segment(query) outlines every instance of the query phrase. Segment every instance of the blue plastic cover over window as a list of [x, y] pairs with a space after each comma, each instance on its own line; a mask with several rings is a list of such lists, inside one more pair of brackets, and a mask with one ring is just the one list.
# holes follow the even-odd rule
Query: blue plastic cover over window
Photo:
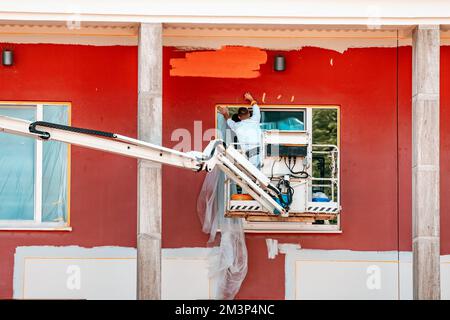
[[[68, 169], [68, 145], [57, 141], [48, 141], [43, 143], [43, 165], [42, 194], [43, 198], [42, 203], [42, 220], [46, 222], [51, 221], [67, 221], [67, 217]], [[43, 121], [68, 125], [68, 107], [57, 105], [55, 106], [44, 106]]]

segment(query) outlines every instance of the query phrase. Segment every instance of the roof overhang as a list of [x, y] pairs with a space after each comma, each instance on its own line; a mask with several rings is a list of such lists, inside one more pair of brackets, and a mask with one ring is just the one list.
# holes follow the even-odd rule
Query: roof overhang
[[[416, 24], [441, 24], [443, 44], [450, 41], [450, 0], [400, 0], [396, 1], [378, 0], [375, 6], [371, 0], [342, 0], [338, 2], [329, 0], [314, 1], [298, 0], [232, 0], [216, 1], [194, 0], [156, 0], [148, 1], [130, 0], [126, 1], [110, 0], [97, 1], [77, 0], [39, 1], [23, 0], [0, 3], [0, 42], [37, 43], [55, 43], [107, 45], [136, 45], [139, 25], [142, 22], [159, 22], [164, 24], [163, 36], [165, 45], [193, 48], [216, 48], [224, 44], [253, 45], [273, 49], [294, 49], [306, 45], [318, 45], [331, 39], [335, 42], [347, 42], [347, 44], [332, 44], [329, 48], [337, 48], [341, 51], [348, 47], [363, 46], [389, 46], [410, 44], [412, 30]], [[442, 12], [449, 12], [449, 17], [442, 17]]]
[[23, 0], [19, 1], [3, 1], [0, 5], [0, 20], [19, 21], [70, 21], [75, 20], [84, 22], [133, 23], [147, 22], [172, 23], [254, 24], [285, 25], [342, 25], [363, 26], [372, 25], [403, 26], [421, 24], [450, 24], [450, 1], [444, 0], [379, 0], [375, 2], [371, 0], [323, 0], [319, 1], [303, 0], [219, 0], [215, 1], [197, 0], [154, 0], [150, 1], [134, 0], [104, 0], [100, 1], [82, 0]]

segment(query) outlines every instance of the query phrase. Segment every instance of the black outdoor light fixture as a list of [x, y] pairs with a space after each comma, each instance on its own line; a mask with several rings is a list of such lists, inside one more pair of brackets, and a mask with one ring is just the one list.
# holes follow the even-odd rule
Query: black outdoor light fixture
[[3, 66], [12, 66], [14, 61], [13, 62], [14, 58], [13, 55], [13, 51], [8, 49], [3, 49], [2, 54], [2, 62]]
[[274, 59], [274, 70], [279, 72], [280, 71], [284, 71], [286, 67], [286, 64], [284, 55], [279, 55], [281, 54], [277, 55], [276, 55]]

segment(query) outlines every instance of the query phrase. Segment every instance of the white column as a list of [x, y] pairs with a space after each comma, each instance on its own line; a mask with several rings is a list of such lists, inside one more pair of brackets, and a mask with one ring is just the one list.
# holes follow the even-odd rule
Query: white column
[[[139, 160], [138, 165], [138, 231], [137, 238], [137, 299], [161, 299], [161, 293], [161, 165]], [[160, 145], [162, 144], [162, 24], [158, 23], [152, 24], [144, 23], [140, 25], [138, 49], [138, 138], [145, 141]]]
[[440, 299], [440, 252], [439, 219], [440, 214], [439, 159], [439, 71], [440, 31], [438, 25], [418, 25], [413, 32], [413, 56], [412, 61], [413, 65], [412, 94], [412, 147], [413, 151], [412, 172], [412, 188], [413, 228], [412, 232], [413, 248], [413, 293], [414, 299]]

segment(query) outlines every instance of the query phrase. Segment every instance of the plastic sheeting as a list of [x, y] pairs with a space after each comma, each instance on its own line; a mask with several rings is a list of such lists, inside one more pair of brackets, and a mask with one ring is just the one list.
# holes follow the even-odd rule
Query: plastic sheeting
[[[3, 133], [0, 136], [0, 220], [34, 220], [34, 197], [36, 157], [36, 139]], [[63, 143], [53, 141], [43, 142], [42, 160], [42, 178], [37, 182], [42, 184], [42, 222], [57, 221], [67, 221], [68, 165], [68, 146]], [[0, 115], [24, 119], [30, 121], [36, 121], [36, 107], [32, 106], [9, 106], [0, 108]], [[43, 110], [43, 120], [61, 124], [68, 124], [68, 106], [62, 106], [44, 105]]]
[[304, 123], [298, 119], [294, 117], [288, 117], [288, 118], [281, 120], [277, 122], [277, 126], [278, 130], [283, 130], [287, 131], [292, 130], [304, 130]]
[[204, 181], [198, 200], [197, 209], [202, 226], [202, 231], [210, 235], [209, 243], [213, 243], [219, 230], [221, 235], [218, 254], [212, 257], [210, 268], [210, 276], [217, 280], [217, 288], [216, 297], [219, 299], [234, 299], [247, 273], [247, 262], [248, 256], [245, 241], [245, 235], [241, 219], [224, 218], [223, 194], [223, 190], [224, 174], [216, 167], [212, 172], [208, 173]]
[[[217, 167], [206, 175], [197, 203], [197, 210], [202, 226], [202, 231], [210, 235], [209, 244], [215, 243], [217, 233], [220, 229], [220, 242], [219, 249], [216, 254], [212, 257], [210, 267], [210, 276], [216, 280], [217, 287], [217, 291], [215, 296], [219, 299], [232, 299], [236, 296], [247, 273], [248, 257], [245, 241], [245, 234], [243, 228], [241, 219], [224, 218], [224, 174]], [[225, 122], [223, 117], [219, 117], [218, 126], [219, 136], [225, 137]]]
[[299, 131], [305, 130], [304, 123], [300, 120], [297, 118], [293, 117], [289, 117], [275, 122], [265, 122], [261, 123], [261, 128], [264, 130], [282, 130], [286, 131], [301, 130]]
[[[67, 221], [67, 217], [68, 175], [68, 145], [57, 141], [48, 141], [43, 144], [43, 167], [42, 190], [43, 201], [42, 214], [43, 221], [47, 222], [54, 221], [56, 222]], [[44, 114], [43, 112], [44, 121], [66, 125], [68, 124], [68, 108], [65, 106], [44, 106]]]

